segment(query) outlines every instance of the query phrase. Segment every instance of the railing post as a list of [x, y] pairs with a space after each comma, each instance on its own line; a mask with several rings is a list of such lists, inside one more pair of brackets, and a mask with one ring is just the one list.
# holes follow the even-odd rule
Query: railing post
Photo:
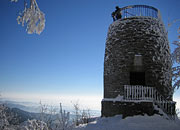
[[156, 94], [156, 88], [154, 91], [154, 98], [157, 103]]
[[128, 91], [129, 89], [128, 98], [129, 99], [131, 99], [130, 95], [131, 93], [131, 86], [129, 86]]
[[137, 95], [137, 89], [136, 88], [137, 86], [135, 84], [134, 89], [134, 99], [136, 99]]
[[152, 86], [152, 100], [155, 98], [153, 97], [154, 95], [154, 88]]
[[132, 98], [134, 98], [134, 87], [130, 86], [132, 87]]
[[141, 98], [141, 90], [142, 86], [138, 86], [138, 100], [142, 99]]
[[170, 108], [171, 112], [171, 116], [172, 115], [172, 101], [170, 106], [171, 106]]
[[145, 87], [145, 98], [147, 101], [147, 87]]
[[148, 86], [148, 100], [150, 100], [151, 92], [151, 90]]
[[142, 101], [144, 98], [144, 88], [142, 88]]
[[129, 98], [129, 86], [127, 86], [127, 101]]
[[169, 107], [170, 102], [168, 100], [167, 106], [167, 110], [168, 114], [170, 114]]
[[124, 85], [124, 101], [126, 97], [126, 85]]

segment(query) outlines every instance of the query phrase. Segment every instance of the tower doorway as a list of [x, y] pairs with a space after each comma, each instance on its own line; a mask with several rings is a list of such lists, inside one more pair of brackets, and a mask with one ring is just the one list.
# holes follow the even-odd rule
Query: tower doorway
[[145, 72], [130, 72], [130, 85], [141, 85], [145, 86]]

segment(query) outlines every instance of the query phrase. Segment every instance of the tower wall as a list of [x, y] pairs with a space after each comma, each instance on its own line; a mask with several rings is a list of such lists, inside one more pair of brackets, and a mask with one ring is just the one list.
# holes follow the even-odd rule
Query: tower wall
[[110, 25], [107, 37], [106, 44], [104, 63], [104, 98], [115, 98], [119, 94], [123, 95], [124, 85], [130, 85], [130, 72], [145, 72], [145, 86], [155, 87], [163, 96], [167, 97], [171, 89], [171, 65], [170, 52], [168, 40], [166, 31], [163, 24], [160, 20], [155, 18], [145, 17], [137, 16], [139, 17], [133, 17], [121, 19], [114, 22]]

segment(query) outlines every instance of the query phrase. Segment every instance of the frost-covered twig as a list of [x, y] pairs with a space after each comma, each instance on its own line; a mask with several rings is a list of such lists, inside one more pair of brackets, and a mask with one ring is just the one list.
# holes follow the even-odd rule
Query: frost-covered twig
[[29, 9], [27, 6], [27, 5], [26, 1], [24, 5], [24, 10], [21, 14], [20, 12], [19, 15], [17, 18], [17, 22], [23, 26], [26, 24], [27, 26], [26, 30], [28, 34], [36, 33], [39, 34], [44, 30], [45, 26], [45, 14], [40, 10], [36, 1], [37, 0], [31, 0]]
[[11, 0], [11, 2], [18, 2], [18, 0]]
[[22, 130], [48, 130], [47, 124], [45, 122], [38, 120], [32, 119], [34, 120], [31, 120], [25, 121], [19, 129]]
[[59, 114], [58, 112], [57, 115], [57, 119], [56, 117], [57, 121], [56, 129], [55, 127], [54, 130], [72, 130], [72, 129], [74, 126], [70, 120], [70, 113], [65, 111], [65, 109], [64, 111], [60, 102]]
[[73, 121], [76, 126], [80, 126], [78, 125], [83, 124], [89, 123], [89, 122], [91, 118], [90, 109], [85, 109], [81, 110], [80, 107], [79, 103], [78, 102], [77, 100], [74, 104], [73, 102], [74, 112], [75, 116]]
[[6, 110], [5, 112], [6, 108], [4, 104], [0, 104], [0, 129], [5, 129], [8, 125], [9, 127], [9, 124], [8, 119], [6, 115]]
[[[173, 62], [175, 62], [179, 64], [180, 64], [180, 26], [178, 29], [178, 35], [179, 33], [178, 40], [173, 42], [173, 44], [177, 46], [173, 52], [172, 54], [172, 58]], [[174, 90], [175, 88], [178, 89], [180, 88], [180, 66], [178, 65], [172, 68], [172, 80], [174, 84], [173, 85]]]
[[173, 89], [179, 89], [180, 87], [180, 66], [175, 66], [177, 67], [173, 67], [172, 70], [172, 80], [174, 84], [173, 85]]

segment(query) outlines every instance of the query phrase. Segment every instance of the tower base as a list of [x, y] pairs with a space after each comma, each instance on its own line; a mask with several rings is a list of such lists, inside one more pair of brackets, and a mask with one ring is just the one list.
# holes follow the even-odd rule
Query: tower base
[[109, 101], [102, 101], [102, 106], [101, 115], [104, 117], [109, 117], [117, 115], [122, 115], [123, 118], [127, 117], [127, 116], [142, 115], [146, 114], [150, 116], [155, 115], [153, 114], [158, 113], [158, 111], [154, 109], [153, 102], [149, 101], [115, 101], [117, 102]]

